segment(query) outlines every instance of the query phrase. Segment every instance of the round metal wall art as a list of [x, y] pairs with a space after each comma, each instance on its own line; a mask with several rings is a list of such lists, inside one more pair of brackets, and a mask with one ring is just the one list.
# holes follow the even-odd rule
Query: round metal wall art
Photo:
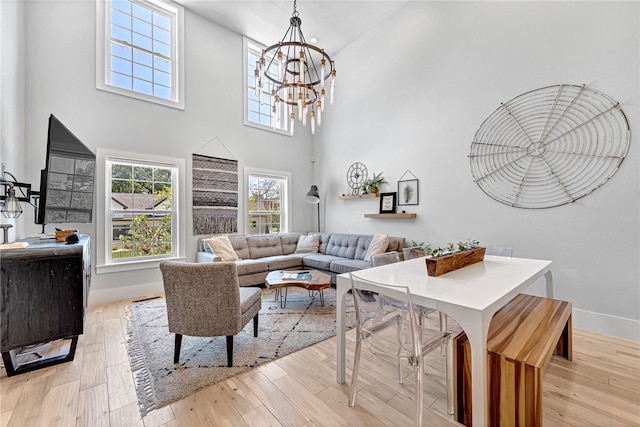
[[469, 155], [472, 174], [475, 182], [487, 195], [500, 202], [513, 207], [534, 209], [555, 207], [573, 202], [597, 189], [613, 176], [626, 156], [630, 141], [630, 130], [628, 121], [619, 104], [607, 95], [583, 85], [564, 84], [537, 89], [518, 96], [500, 105], [482, 124], [475, 135]]

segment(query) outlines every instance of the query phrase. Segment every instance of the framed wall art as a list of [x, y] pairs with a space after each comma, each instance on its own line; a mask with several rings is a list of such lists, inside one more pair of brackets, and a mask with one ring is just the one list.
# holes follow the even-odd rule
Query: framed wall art
[[413, 179], [402, 180], [398, 181], [398, 206], [409, 205], [419, 205], [419, 183], [417, 178]]
[[389, 192], [387, 193], [380, 193], [380, 207], [379, 212], [380, 214], [391, 213], [396, 213], [396, 208], [397, 192]]

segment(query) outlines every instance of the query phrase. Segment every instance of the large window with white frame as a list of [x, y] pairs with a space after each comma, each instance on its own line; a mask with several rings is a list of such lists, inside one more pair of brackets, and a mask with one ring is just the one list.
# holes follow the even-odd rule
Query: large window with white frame
[[99, 186], [104, 189], [103, 209], [98, 208], [98, 212], [105, 212], [98, 222], [104, 224], [99, 229], [103, 244], [98, 250], [98, 271], [107, 267], [117, 270], [141, 267], [146, 268], [145, 263], [151, 262], [155, 264], [164, 259], [175, 259], [183, 256], [181, 248], [184, 237], [180, 234], [183, 205], [181, 186], [183, 186], [184, 162], [176, 159], [144, 156], [131, 153], [110, 153], [102, 154], [99, 149]]
[[99, 89], [178, 108], [184, 109], [184, 14], [182, 6], [164, 0], [97, 0], [97, 45], [96, 84]]
[[289, 198], [290, 174], [288, 173], [247, 168], [245, 171], [247, 218], [245, 234], [265, 234], [281, 232], [288, 232], [290, 227], [289, 220]]
[[[246, 80], [243, 86], [245, 103], [244, 108], [244, 121], [245, 125], [251, 126], [289, 135], [287, 116], [285, 117], [286, 108], [281, 108], [275, 113], [273, 107], [273, 91], [275, 86], [271, 80], [266, 79], [264, 86], [261, 91], [257, 86], [257, 80], [255, 76], [256, 63], [261, 58], [263, 46], [245, 37], [243, 40], [244, 52], [244, 75]], [[273, 77], [277, 77], [274, 73]]]

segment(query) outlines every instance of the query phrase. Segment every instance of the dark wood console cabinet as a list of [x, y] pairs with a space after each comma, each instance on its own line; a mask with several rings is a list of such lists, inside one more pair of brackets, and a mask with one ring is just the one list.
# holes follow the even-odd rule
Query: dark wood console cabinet
[[[90, 236], [81, 235], [78, 243], [69, 244], [35, 238], [25, 239], [29, 244], [27, 248], [0, 250], [1, 291], [0, 296], [0, 327], [1, 331], [0, 348], [8, 377], [17, 374], [68, 361], [73, 360], [78, 337], [83, 332], [85, 312], [87, 305], [91, 274], [90, 259]], [[38, 350], [30, 349], [59, 340], [64, 340], [63, 353], [53, 352], [53, 356], [46, 357]]]

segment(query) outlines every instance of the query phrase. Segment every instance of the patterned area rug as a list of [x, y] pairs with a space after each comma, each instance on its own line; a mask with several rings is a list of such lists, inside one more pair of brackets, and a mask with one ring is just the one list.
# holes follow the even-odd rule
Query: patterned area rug
[[[135, 377], [140, 410], [142, 415], [189, 395], [201, 389], [331, 337], [336, 334], [336, 318], [335, 287], [324, 291], [325, 305], [321, 306], [318, 298], [312, 299], [306, 290], [298, 288], [289, 288], [286, 308], [282, 309], [279, 302], [274, 301], [274, 290], [263, 289], [262, 308], [260, 312], [258, 337], [253, 337], [253, 323], [249, 322], [241, 332], [234, 337], [234, 367], [226, 367], [226, 340], [224, 336], [207, 338], [183, 336], [180, 363], [173, 365], [174, 335], [168, 331], [165, 300], [161, 297], [132, 303], [129, 314], [127, 347], [132, 371]], [[347, 318], [352, 322], [347, 326], [352, 327], [354, 318], [350, 293], [347, 297]]]

